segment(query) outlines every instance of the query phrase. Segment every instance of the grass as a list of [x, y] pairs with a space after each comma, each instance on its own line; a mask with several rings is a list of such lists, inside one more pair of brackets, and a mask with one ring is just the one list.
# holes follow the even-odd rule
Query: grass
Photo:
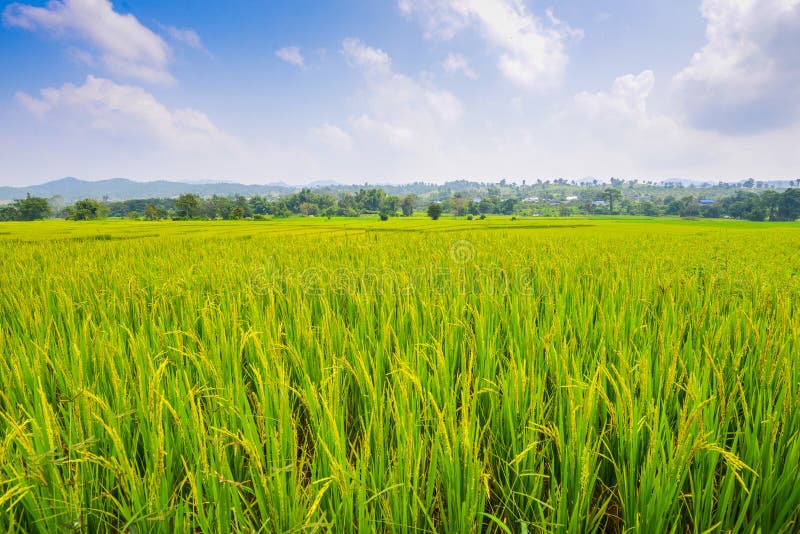
[[796, 225], [706, 221], [599, 219], [376, 220], [306, 219], [256, 222], [140, 223], [124, 221], [0, 224], [0, 531], [5, 532], [613, 532], [797, 532], [800, 524], [800, 242]]

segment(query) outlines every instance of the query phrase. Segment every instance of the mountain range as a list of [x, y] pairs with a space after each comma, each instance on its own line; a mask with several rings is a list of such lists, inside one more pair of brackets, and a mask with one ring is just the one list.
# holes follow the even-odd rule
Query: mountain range
[[[284, 183], [275, 183], [259, 185], [248, 185], [228, 182], [194, 183], [166, 181], [138, 182], [123, 178], [118, 178], [96, 181], [87, 181], [69, 177], [38, 185], [18, 187], [0, 186], [0, 201], [8, 202], [15, 199], [23, 198], [27, 195], [49, 198], [60, 196], [67, 204], [85, 198], [104, 199], [114, 201], [147, 198], [157, 198], [172, 197], [188, 193], [193, 193], [203, 196], [219, 195], [227, 196], [240, 194], [246, 196], [275, 194], [285, 194], [298, 188]], [[320, 184], [309, 184], [313, 187]]]

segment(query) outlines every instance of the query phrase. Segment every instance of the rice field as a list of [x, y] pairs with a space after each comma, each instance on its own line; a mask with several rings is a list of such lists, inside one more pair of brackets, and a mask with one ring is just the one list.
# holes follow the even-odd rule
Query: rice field
[[797, 225], [718, 221], [559, 219], [428, 220], [417, 216], [406, 220], [293, 219], [259, 222], [0, 223], [0, 533], [113, 532], [136, 534], [170, 532], [514, 533], [565, 532], [787, 533], [800, 531], [800, 236]]

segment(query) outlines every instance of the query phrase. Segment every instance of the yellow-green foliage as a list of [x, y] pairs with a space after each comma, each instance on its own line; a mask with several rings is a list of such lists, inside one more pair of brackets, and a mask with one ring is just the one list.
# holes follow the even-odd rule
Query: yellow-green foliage
[[800, 232], [796, 226], [724, 222], [553, 220], [432, 221], [416, 218], [389, 222], [316, 219], [228, 223], [54, 222], [0, 225], [0, 532], [417, 532], [798, 532], [800, 522]]

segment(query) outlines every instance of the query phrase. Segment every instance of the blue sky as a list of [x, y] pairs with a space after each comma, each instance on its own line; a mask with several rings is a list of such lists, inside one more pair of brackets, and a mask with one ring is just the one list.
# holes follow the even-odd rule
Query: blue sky
[[794, 179], [800, 175], [800, 0], [548, 0], [442, 0], [242, 1], [68, 0], [0, 2], [0, 185], [34, 184], [62, 177], [240, 181], [250, 183], [336, 180], [344, 183], [558, 178], [617, 177], [657, 180], [679, 177], [699, 180]]

